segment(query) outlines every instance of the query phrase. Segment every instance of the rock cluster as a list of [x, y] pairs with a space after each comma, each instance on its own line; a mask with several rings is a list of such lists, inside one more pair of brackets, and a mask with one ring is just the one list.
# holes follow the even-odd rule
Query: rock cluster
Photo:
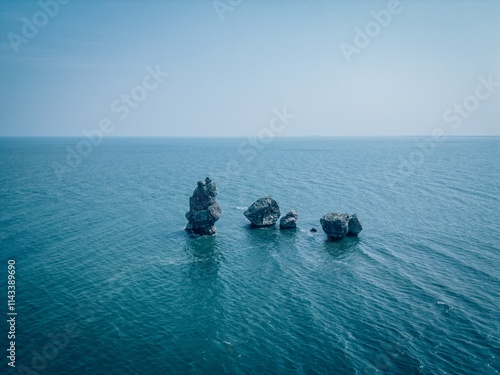
[[[217, 194], [216, 184], [207, 177], [204, 181], [199, 181], [197, 186], [189, 200], [190, 209], [185, 216], [188, 221], [186, 228], [187, 230], [200, 235], [212, 235], [216, 232], [215, 223], [221, 216], [221, 209], [215, 198]], [[244, 213], [247, 219], [256, 227], [273, 226], [280, 218], [279, 227], [283, 229], [296, 228], [297, 224], [298, 215], [295, 210], [291, 210], [280, 219], [281, 212], [278, 203], [271, 197], [269, 196], [256, 200]], [[320, 220], [323, 231], [332, 239], [341, 239], [348, 235], [357, 236], [362, 230], [362, 225], [356, 214], [328, 212]], [[317, 232], [317, 228], [311, 228], [309, 232]]]
[[277, 221], [281, 215], [279, 205], [272, 197], [268, 196], [269, 197], [261, 198], [254, 202], [244, 213], [247, 218], [253, 225], [258, 227], [274, 225]]
[[216, 232], [215, 223], [221, 216], [221, 209], [215, 198], [217, 194], [216, 184], [207, 177], [204, 181], [199, 181], [197, 186], [189, 200], [190, 209], [185, 216], [188, 221], [186, 228], [187, 230], [200, 235], [212, 235]]
[[280, 229], [285, 229], [296, 228], [296, 223], [298, 216], [297, 212], [293, 210], [290, 210], [287, 214], [280, 219]]
[[320, 222], [324, 232], [332, 239], [341, 239], [347, 235], [351, 235], [355, 236], [359, 234], [362, 230], [362, 226], [356, 214], [351, 215], [347, 214], [335, 213], [331, 212], [324, 215], [320, 220]]

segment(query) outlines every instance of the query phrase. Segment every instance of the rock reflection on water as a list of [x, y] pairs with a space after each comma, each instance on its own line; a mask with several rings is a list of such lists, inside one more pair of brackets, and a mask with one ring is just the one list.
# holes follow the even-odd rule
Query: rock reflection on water
[[333, 256], [338, 257], [343, 257], [347, 256], [356, 251], [360, 241], [359, 237], [355, 236], [347, 236], [340, 240], [334, 240], [327, 238], [323, 241], [323, 247], [327, 252]]
[[184, 250], [185, 254], [189, 260], [189, 267], [187, 273], [188, 278], [194, 286], [192, 287], [200, 288], [206, 292], [215, 293], [215, 285], [218, 281], [218, 273], [222, 262], [224, 258], [219, 246], [217, 236], [191, 236], [186, 240], [186, 244]]
[[[190, 349], [191, 353], [212, 353], [213, 356], [226, 357], [228, 352], [236, 350], [232, 347], [225, 344], [226, 338], [223, 333], [228, 331], [225, 317], [229, 312], [224, 309], [226, 296], [224, 283], [218, 274], [224, 262], [220, 241], [216, 236], [189, 236], [186, 240], [184, 252], [189, 261], [186, 269], [184, 299], [187, 316], [184, 324], [189, 325], [188, 333], [185, 338], [189, 337]], [[190, 361], [190, 365], [198, 368], [204, 368], [210, 363], [210, 356], [198, 356]], [[223, 363], [212, 364], [210, 372], [215, 373], [223, 372]]]

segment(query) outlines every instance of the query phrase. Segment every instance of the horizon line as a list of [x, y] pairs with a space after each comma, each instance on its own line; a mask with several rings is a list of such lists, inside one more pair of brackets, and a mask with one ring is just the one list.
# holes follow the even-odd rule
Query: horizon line
[[[434, 137], [431, 135], [427, 134], [425, 135], [309, 135], [287, 136], [276, 136], [271, 139], [303, 138], [404, 138], [427, 137]], [[209, 138], [218, 139], [223, 138], [232, 139], [258, 137], [254, 135], [224, 136], [198, 136], [176, 135], [104, 135], [103, 138], [181, 138], [194, 138], [192, 139]], [[79, 138], [84, 139], [88, 137], [81, 135], [0, 135], [0, 138]], [[500, 137], [500, 134], [466, 135], [444, 135], [444, 137], [449, 138], [480, 137]]]

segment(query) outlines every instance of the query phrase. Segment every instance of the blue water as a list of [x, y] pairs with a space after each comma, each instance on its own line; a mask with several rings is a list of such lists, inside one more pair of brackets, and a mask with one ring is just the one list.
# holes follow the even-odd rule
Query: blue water
[[[107, 139], [59, 176], [53, 171], [54, 162], [64, 166], [68, 147], [75, 149], [80, 140], [68, 138], [0, 139], [0, 232], [2, 299], [6, 300], [7, 259], [16, 259], [17, 303], [16, 364], [43, 374], [465, 374], [499, 374], [500, 328], [498, 308], [500, 304], [500, 206], [499, 202], [500, 138], [451, 138], [429, 146], [427, 153], [418, 153], [417, 138], [276, 139], [252, 149], [243, 139]], [[183, 230], [189, 197], [199, 180], [209, 176], [218, 184], [218, 201], [223, 211], [216, 237], [193, 237]], [[275, 228], [251, 229], [242, 212], [259, 197], [273, 195], [284, 213], [293, 207], [299, 214], [297, 231], [282, 231]], [[321, 216], [330, 211], [357, 213], [365, 226], [359, 237], [329, 242], [318, 223]], [[1, 323], [2, 350], [7, 349], [6, 323]], [[5, 357], [0, 365], [1, 373], [18, 373], [7, 367]], [[411, 169], [401, 163], [412, 159]]]

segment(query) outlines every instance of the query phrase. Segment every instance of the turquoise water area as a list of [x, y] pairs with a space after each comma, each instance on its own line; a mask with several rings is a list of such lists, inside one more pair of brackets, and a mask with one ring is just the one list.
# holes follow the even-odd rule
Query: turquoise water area
[[[329, 138], [275, 139], [254, 149], [242, 139], [108, 138], [59, 177], [52, 168], [54, 161], [64, 166], [68, 146], [74, 149], [80, 140], [73, 138], [4, 138], [0, 140], [0, 239], [2, 286], [7, 279], [7, 259], [16, 259], [17, 364], [44, 374], [493, 374], [499, 374], [500, 234], [499, 174], [500, 138], [452, 138], [427, 146], [427, 152], [418, 153], [420, 138]], [[218, 185], [218, 201], [223, 211], [214, 237], [195, 237], [184, 231], [188, 200], [198, 181], [209, 175]], [[293, 207], [299, 214], [297, 230], [281, 231], [276, 228], [251, 229], [242, 212], [259, 197], [273, 195], [284, 213]], [[329, 211], [356, 213], [365, 225], [359, 237], [329, 242], [318, 223], [321, 216]], [[8, 348], [6, 336], [2, 333], [2, 347]], [[0, 368], [9, 370], [4, 357]], [[6, 287], [0, 292], [6, 301]]]

